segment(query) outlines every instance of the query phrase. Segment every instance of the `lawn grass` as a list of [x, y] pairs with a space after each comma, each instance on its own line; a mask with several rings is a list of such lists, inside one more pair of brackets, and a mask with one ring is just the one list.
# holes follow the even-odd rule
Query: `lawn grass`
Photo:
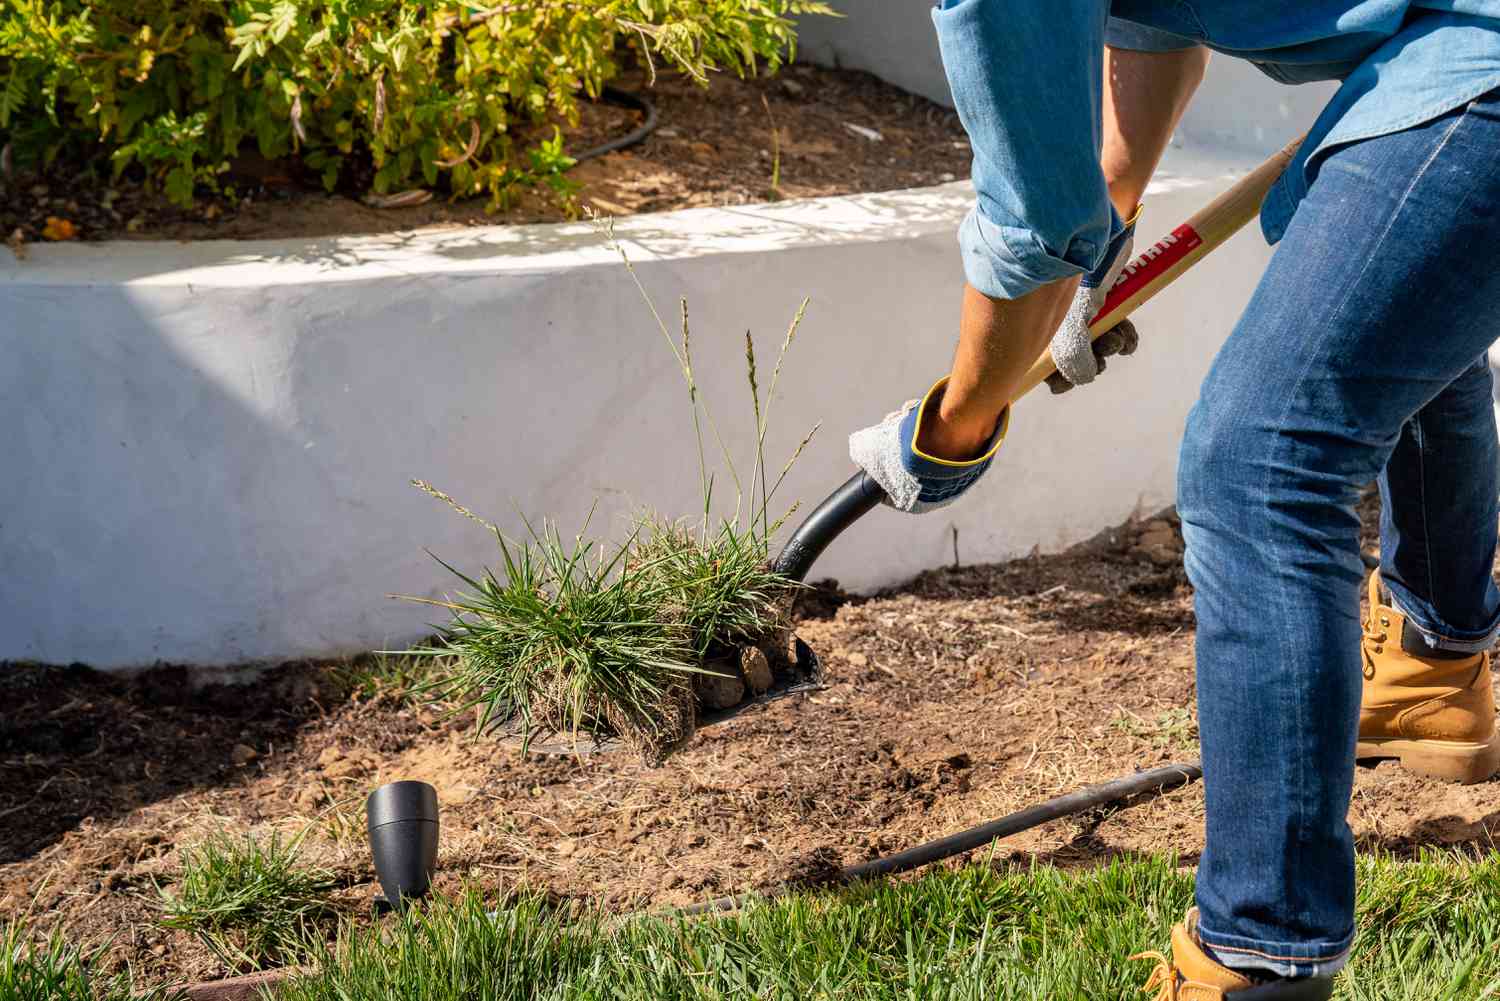
[[182, 850], [182, 866], [173, 890], [161, 890], [162, 926], [192, 932], [231, 969], [245, 973], [301, 960], [324, 936], [324, 925], [336, 916], [327, 894], [338, 885], [331, 872], [306, 865], [300, 860], [300, 838], [285, 840], [276, 834], [264, 839], [221, 832]]
[[[282, 995], [283, 1001], [384, 1001], [392, 996], [425, 1001], [563, 1001], [739, 998], [963, 1001], [1137, 998], [1150, 966], [1126, 958], [1141, 949], [1166, 947], [1169, 930], [1191, 901], [1192, 876], [1165, 858], [1117, 860], [1102, 869], [1066, 872], [1049, 867], [943, 871], [906, 883], [865, 884], [842, 891], [804, 894], [757, 905], [735, 914], [695, 919], [646, 917], [613, 920], [524, 898], [491, 915], [477, 896], [432, 904], [385, 929], [350, 933], [317, 973], [296, 980]], [[1360, 861], [1360, 923], [1354, 954], [1334, 996], [1351, 1001], [1469, 1001], [1500, 996], [1500, 860], [1432, 853], [1415, 862], [1368, 856]]]
[[85, 949], [71, 942], [63, 930], [55, 928], [41, 941], [33, 940], [26, 920], [0, 923], [0, 999], [7, 1001], [175, 1001], [183, 995], [177, 989], [162, 987], [149, 990], [138, 987], [129, 973], [101, 974], [95, 969], [104, 951], [103, 947]]

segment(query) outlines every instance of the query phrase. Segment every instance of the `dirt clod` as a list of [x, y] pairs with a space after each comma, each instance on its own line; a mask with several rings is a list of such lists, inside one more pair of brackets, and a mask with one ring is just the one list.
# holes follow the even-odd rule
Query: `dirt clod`
[[737, 666], [733, 661], [721, 660], [705, 663], [703, 672], [694, 675], [694, 689], [699, 702], [703, 708], [711, 710], [727, 709], [737, 705], [745, 699], [746, 684], [737, 674]]
[[740, 656], [740, 665], [741, 671], [751, 692], [756, 695], [763, 694], [773, 685], [774, 679], [768, 658], [762, 650], [753, 646], [748, 646], [741, 649]]

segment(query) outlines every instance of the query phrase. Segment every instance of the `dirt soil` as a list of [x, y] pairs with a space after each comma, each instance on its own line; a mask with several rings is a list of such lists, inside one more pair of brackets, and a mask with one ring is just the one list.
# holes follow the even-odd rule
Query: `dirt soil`
[[[781, 701], [707, 730], [659, 769], [644, 768], [630, 754], [525, 759], [493, 742], [472, 740], [466, 723], [390, 698], [347, 700], [326, 667], [286, 664], [252, 687], [189, 690], [180, 669], [125, 679], [74, 669], [12, 668], [0, 680], [6, 705], [0, 738], [0, 919], [30, 910], [39, 931], [60, 924], [87, 941], [114, 937], [111, 956], [161, 980], [227, 973], [189, 935], [156, 927], [155, 885], [173, 880], [180, 848], [218, 826], [263, 833], [313, 826], [307, 850], [341, 876], [340, 907], [365, 916], [375, 887], [363, 829], [362, 798], [379, 783], [420, 778], [437, 786], [443, 811], [438, 888], [450, 893], [468, 882], [495, 897], [524, 885], [622, 910], [691, 902], [869, 859], [994, 818], [1030, 803], [1141, 767], [1195, 759], [1193, 620], [1174, 523], [1133, 521], [1065, 553], [932, 571], [880, 596], [856, 599], [826, 584], [804, 603], [797, 630], [825, 659], [829, 686], [809, 696]], [[1495, 782], [1459, 788], [1417, 778], [1390, 763], [1359, 771], [1350, 817], [1362, 848], [1409, 854], [1426, 844], [1490, 849], [1500, 829]], [[1091, 865], [1125, 852], [1175, 852], [1191, 866], [1202, 848], [1202, 791], [1195, 785], [1124, 808], [1053, 823], [1001, 843], [998, 859]]]
[[[824, 69], [798, 63], [774, 77], [714, 76], [706, 90], [682, 77], [660, 75], [652, 87], [640, 71], [627, 71], [614, 85], [646, 94], [658, 107], [660, 127], [640, 145], [580, 163], [568, 175], [581, 184], [580, 203], [613, 215], [924, 186], [968, 176], [971, 150], [955, 113], [858, 71]], [[332, 196], [294, 163], [243, 156], [223, 181], [236, 187], [242, 200], [203, 197], [193, 210], [178, 209], [128, 176], [113, 184], [93, 167], [60, 160], [42, 176], [0, 177], [0, 235], [22, 246], [42, 240], [49, 217], [71, 222], [78, 239], [244, 239], [380, 233], [401, 230], [560, 221], [568, 216], [560, 204], [538, 193], [526, 194], [510, 209], [490, 215], [484, 198], [452, 201], [442, 192], [423, 206], [380, 209], [362, 203], [372, 173], [351, 169]], [[564, 129], [565, 149], [575, 154], [626, 134], [643, 120], [640, 111], [604, 104], [584, 104], [578, 126]], [[773, 157], [779, 152], [779, 182], [772, 191]]]

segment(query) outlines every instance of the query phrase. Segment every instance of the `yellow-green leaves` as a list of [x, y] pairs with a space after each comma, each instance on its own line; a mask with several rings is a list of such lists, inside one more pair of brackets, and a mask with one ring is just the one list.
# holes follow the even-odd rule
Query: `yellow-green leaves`
[[[795, 14], [828, 12], [812, 0], [503, 0], [422, 4], [374, 0], [10, 0], [0, 6], [0, 144], [10, 141], [22, 166], [56, 154], [71, 135], [100, 138], [117, 165], [138, 164], [178, 202], [187, 206], [247, 140], [268, 158], [296, 155], [329, 185], [338, 179], [340, 157], [368, 148], [382, 190], [447, 185], [456, 196], [482, 191], [499, 207], [521, 186], [547, 185], [563, 195], [566, 157], [555, 138], [527, 145], [510, 139], [515, 127], [576, 122], [579, 100], [597, 95], [618, 70], [624, 49], [645, 50], [652, 69], [669, 67], [705, 82], [713, 69], [752, 74], [759, 63], [773, 70], [792, 53]], [[461, 165], [445, 166], [438, 150], [447, 137], [466, 134], [482, 107], [484, 137]]]

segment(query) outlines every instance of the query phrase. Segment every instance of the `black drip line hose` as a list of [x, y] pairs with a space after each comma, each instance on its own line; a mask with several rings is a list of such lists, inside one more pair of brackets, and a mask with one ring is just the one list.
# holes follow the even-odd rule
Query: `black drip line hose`
[[638, 110], [644, 114], [644, 121], [635, 129], [623, 136], [573, 155], [572, 159], [578, 164], [639, 143], [649, 136], [658, 126], [658, 112], [653, 102], [642, 94], [627, 91], [607, 85], [602, 88], [600, 96], [601, 103]]
[[[840, 869], [827, 879], [776, 886], [766, 890], [722, 897], [670, 911], [678, 915], [693, 915], [732, 910], [751, 900], [775, 897], [802, 887], [839, 884], [902, 873], [981, 848], [988, 844], [1060, 818], [1125, 801], [1138, 796], [1157, 794], [1181, 787], [1203, 777], [1200, 763], [1193, 762], [1160, 766], [1071, 792], [1007, 815], [999, 819], [890, 855]], [[776, 561], [776, 571], [801, 583], [818, 557], [843, 530], [879, 504], [884, 492], [867, 473], [860, 471], [838, 488], [809, 515], [790, 538]]]
[[751, 900], [775, 897], [805, 886], [845, 884], [859, 880], [899, 874], [981, 848], [998, 839], [1010, 836], [1057, 819], [1138, 796], [1165, 792], [1185, 785], [1201, 777], [1201, 769], [1196, 762], [1162, 766], [1078, 790], [1010, 814], [996, 820], [887, 856], [841, 869], [829, 878], [807, 884], [784, 884], [768, 890], [718, 898], [677, 909], [675, 914], [690, 915], [732, 910]]

